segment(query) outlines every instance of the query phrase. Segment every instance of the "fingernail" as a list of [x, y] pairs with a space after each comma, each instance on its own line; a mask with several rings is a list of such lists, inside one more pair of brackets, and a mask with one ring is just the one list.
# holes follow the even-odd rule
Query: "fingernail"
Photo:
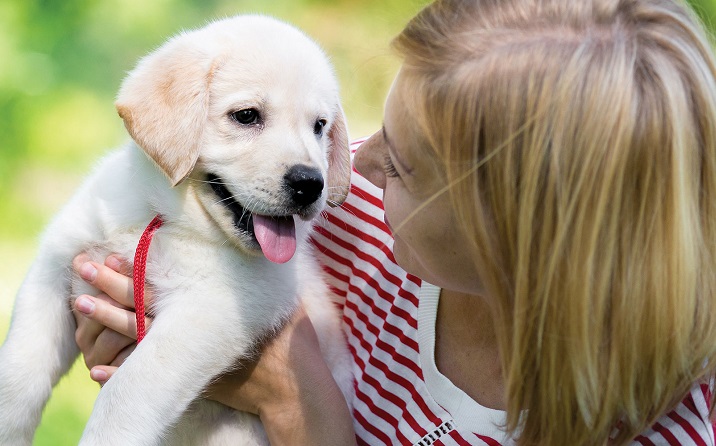
[[90, 375], [91, 379], [97, 382], [103, 382], [107, 380], [108, 379], [108, 375], [104, 370], [100, 369], [94, 369], [94, 368], [90, 371]]
[[111, 255], [105, 259], [105, 265], [114, 270], [117, 271], [122, 267], [122, 262], [118, 257]]
[[86, 252], [85, 254], [84, 252], [79, 254], [74, 258], [78, 261], [83, 263], [89, 261], [90, 261], [90, 257]]
[[97, 276], [97, 269], [89, 262], [85, 262], [80, 268], [79, 272], [81, 277], [85, 280], [90, 282], [95, 280]]
[[73, 267], [78, 271], [82, 264], [91, 260], [88, 254], [84, 253], [82, 253], [78, 255], [73, 259]]
[[79, 296], [76, 301], [76, 307], [81, 313], [89, 315], [94, 311], [95, 307], [95, 303], [89, 298], [85, 296]]

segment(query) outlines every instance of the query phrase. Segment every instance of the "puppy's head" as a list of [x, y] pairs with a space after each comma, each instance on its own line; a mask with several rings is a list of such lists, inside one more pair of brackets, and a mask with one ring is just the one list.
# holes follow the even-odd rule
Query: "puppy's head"
[[251, 252], [262, 253], [275, 262], [286, 262], [295, 250], [296, 230], [294, 223], [309, 220], [317, 215], [327, 203], [334, 206], [342, 203], [348, 193], [350, 177], [350, 162], [345, 118], [340, 105], [336, 81], [326, 57], [313, 41], [291, 26], [264, 16], [239, 16], [212, 23], [204, 28], [177, 36], [142, 60], [124, 81], [115, 104], [132, 138], [164, 172], [173, 186], [186, 183], [211, 217], [233, 242]]

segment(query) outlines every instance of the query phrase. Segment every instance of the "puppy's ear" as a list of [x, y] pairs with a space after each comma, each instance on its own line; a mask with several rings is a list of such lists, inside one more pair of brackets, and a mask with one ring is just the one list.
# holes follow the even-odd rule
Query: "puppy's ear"
[[327, 177], [328, 191], [328, 204], [332, 207], [340, 206], [345, 200], [349, 192], [350, 186], [351, 167], [349, 143], [345, 117], [342, 109], [340, 107], [336, 113], [333, 124], [328, 132], [329, 146], [328, 169]]
[[214, 69], [214, 59], [206, 49], [201, 49], [191, 43], [186, 34], [174, 38], [154, 52], [143, 58], [124, 81], [120, 89], [115, 105], [128, 131], [135, 141], [156, 163], [165, 173], [174, 187], [181, 182], [192, 170], [198, 158], [202, 131], [206, 123], [208, 111], [209, 89]]

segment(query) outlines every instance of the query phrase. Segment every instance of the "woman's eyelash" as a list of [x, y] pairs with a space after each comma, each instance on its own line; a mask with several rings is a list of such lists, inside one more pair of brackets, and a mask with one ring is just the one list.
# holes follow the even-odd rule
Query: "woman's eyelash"
[[389, 156], [385, 157], [384, 169], [385, 175], [389, 177], [399, 177], [400, 175], [397, 170], [395, 166]]

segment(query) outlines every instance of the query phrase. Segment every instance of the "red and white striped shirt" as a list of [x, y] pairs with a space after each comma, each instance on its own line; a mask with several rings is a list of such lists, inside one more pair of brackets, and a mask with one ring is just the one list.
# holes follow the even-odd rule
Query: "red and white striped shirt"
[[[332, 289], [344, 303], [343, 312], [344, 327], [353, 361], [353, 369], [356, 382], [353, 413], [358, 445], [512, 445], [516, 443], [501, 429], [505, 419], [504, 412], [483, 407], [473, 400], [438, 371], [434, 361], [435, 325], [439, 294], [439, 289], [407, 273], [397, 265], [392, 253], [393, 238], [384, 221], [381, 190], [371, 184], [354, 170], [350, 194], [343, 206], [326, 211], [317, 228], [313, 240]], [[688, 397], [674, 410], [660, 419], [653, 427], [634, 440], [634, 445], [714, 445], [714, 433], [708, 418], [709, 387], [696, 385]], [[359, 140], [351, 145], [354, 151], [363, 140]]]

